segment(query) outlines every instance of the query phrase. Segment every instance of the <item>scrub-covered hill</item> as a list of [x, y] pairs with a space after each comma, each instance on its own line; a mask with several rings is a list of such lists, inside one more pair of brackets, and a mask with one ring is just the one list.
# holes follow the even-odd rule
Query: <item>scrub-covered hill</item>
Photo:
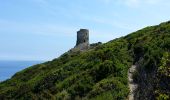
[[60, 57], [51, 61], [36, 65], [28, 68], [22, 71], [17, 73], [10, 79], [0, 83], [0, 100], [8, 100], [12, 99], [17, 100], [42, 100], [46, 99], [63, 100], [121, 100], [127, 100], [129, 95], [128, 78], [128, 69], [133, 65], [137, 66], [137, 70], [133, 74], [133, 78], [138, 87], [135, 93], [135, 99], [141, 100], [164, 99], [170, 99], [170, 22], [166, 22], [156, 26], [147, 27], [143, 29], [123, 37], [116, 39], [104, 44], [96, 46], [95, 48], [86, 51], [80, 52], [81, 51], [73, 52], [68, 52], [64, 54]]

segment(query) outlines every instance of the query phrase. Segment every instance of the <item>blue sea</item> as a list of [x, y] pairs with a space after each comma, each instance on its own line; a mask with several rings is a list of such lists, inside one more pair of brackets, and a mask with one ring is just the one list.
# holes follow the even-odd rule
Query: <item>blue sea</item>
[[0, 61], [0, 82], [10, 78], [17, 72], [22, 70], [33, 65], [38, 64], [43, 62], [45, 61]]

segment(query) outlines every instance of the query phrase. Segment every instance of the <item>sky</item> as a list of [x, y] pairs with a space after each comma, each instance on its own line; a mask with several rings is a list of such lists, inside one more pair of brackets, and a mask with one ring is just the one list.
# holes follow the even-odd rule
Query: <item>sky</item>
[[162, 22], [170, 20], [170, 12], [169, 14], [170, 6], [170, 0], [0, 0], [0, 60], [51, 60], [58, 57], [62, 54], [75, 46], [76, 42], [76, 35], [78, 30], [82, 28], [89, 29], [90, 33], [90, 43], [100, 42], [99, 41], [104, 43], [113, 39], [123, 36], [147, 26], [156, 25]]

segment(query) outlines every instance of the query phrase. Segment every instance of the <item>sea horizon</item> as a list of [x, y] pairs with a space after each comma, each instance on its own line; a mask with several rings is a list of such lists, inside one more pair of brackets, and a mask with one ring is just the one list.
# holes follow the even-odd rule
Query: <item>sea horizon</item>
[[14, 74], [20, 71], [22, 71], [22, 70], [32, 66], [38, 64], [45, 62], [46, 61], [36, 60], [0, 60], [0, 82], [4, 81], [11, 78]]

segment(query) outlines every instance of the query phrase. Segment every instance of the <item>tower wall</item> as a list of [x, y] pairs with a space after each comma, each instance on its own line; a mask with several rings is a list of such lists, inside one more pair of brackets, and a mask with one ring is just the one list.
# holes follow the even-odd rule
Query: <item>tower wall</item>
[[87, 49], [89, 46], [89, 30], [85, 29], [80, 29], [77, 33], [77, 38], [76, 47], [80, 48], [81, 49]]
[[81, 30], [77, 32], [77, 41], [76, 45], [83, 44], [81, 43], [85, 43], [89, 44], [89, 30], [85, 29], [79, 29]]

